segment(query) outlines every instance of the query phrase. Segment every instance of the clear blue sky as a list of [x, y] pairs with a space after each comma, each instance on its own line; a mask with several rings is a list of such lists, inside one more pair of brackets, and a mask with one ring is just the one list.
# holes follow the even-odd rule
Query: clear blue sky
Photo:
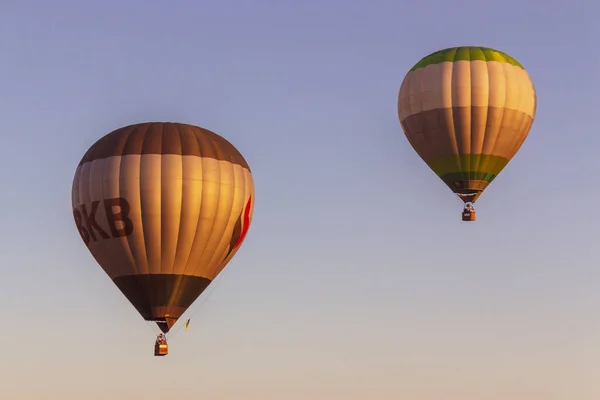
[[[0, 369], [1, 398], [60, 400], [203, 398], [218, 400], [396, 399], [431, 400], [597, 400], [600, 396], [600, 289], [598, 116], [600, 83], [597, 18], [600, 8], [593, 0], [417, 1], [140, 1], [5, 1], [0, 6], [1, 221], [0, 308], [2, 319]], [[253, 168], [257, 195], [254, 221], [244, 245], [189, 326], [170, 340], [171, 354], [161, 359], [152, 357], [153, 333], [87, 252], [72, 221], [70, 196], [73, 175], [80, 157], [97, 138], [122, 125], [151, 120], [186, 122], [211, 129], [235, 143]], [[457, 45], [483, 45], [507, 52], [528, 68], [538, 93], [538, 114], [528, 139], [515, 158], [478, 201], [478, 222], [461, 224], [460, 203], [416, 155], [403, 135], [396, 114], [397, 91], [406, 71], [422, 57], [438, 49]]]

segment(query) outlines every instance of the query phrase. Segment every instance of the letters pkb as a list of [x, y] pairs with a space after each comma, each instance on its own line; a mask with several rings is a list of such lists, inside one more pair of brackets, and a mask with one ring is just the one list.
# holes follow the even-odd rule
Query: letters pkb
[[133, 232], [133, 224], [131, 220], [128, 216], [130, 212], [130, 205], [123, 197], [117, 197], [102, 200], [103, 206], [101, 209], [104, 213], [110, 232], [108, 233], [102, 228], [98, 222], [98, 211], [101, 200], [92, 201], [88, 208], [88, 204], [82, 204], [74, 208], [73, 213], [76, 225], [85, 244], [88, 245], [91, 239], [95, 242], [100, 238], [105, 239], [128, 236]]

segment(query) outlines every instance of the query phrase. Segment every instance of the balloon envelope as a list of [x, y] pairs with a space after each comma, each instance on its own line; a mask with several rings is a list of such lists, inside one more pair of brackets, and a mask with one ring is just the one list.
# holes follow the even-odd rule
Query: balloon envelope
[[527, 72], [520, 63], [505, 53], [485, 47], [453, 47], [433, 53], [419, 61], [406, 75], [400, 87], [398, 102], [398, 113], [402, 128], [408, 140], [418, 154], [455, 194], [466, 203], [475, 201], [513, 157], [526, 139], [535, 117], [537, 100], [535, 89]]
[[72, 203], [75, 222], [84, 242], [95, 259], [144, 319], [155, 322], [165, 334], [234, 256], [244, 239], [251, 223], [254, 206], [254, 185], [250, 169], [244, 158], [231, 143], [211, 131], [187, 124], [152, 122], [132, 125], [111, 132], [93, 144], [83, 157], [76, 170], [72, 190]]

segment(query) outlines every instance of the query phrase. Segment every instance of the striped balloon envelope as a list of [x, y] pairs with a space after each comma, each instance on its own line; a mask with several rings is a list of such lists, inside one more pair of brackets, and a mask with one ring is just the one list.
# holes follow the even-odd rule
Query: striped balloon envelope
[[168, 332], [178, 319], [223, 269], [239, 249], [250, 227], [254, 206], [254, 184], [249, 166], [238, 150], [224, 138], [208, 130], [187, 124], [152, 122], [127, 126], [111, 132], [92, 145], [82, 158], [76, 170], [72, 188], [73, 215], [81, 237], [94, 258], [145, 320], [155, 322], [164, 333]]
[[400, 87], [398, 99], [398, 114], [401, 126], [408, 140], [416, 152], [449, 188], [466, 204], [472, 205], [515, 155], [527, 137], [535, 117], [537, 101], [535, 89], [528, 73], [520, 63], [510, 56], [497, 50], [483, 47], [454, 47], [435, 52], [423, 58], [407, 73]]

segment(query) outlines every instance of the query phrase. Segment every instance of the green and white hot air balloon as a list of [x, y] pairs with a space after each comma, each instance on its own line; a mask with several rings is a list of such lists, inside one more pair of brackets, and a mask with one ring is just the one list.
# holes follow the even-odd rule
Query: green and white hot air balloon
[[515, 155], [527, 137], [535, 117], [537, 100], [534, 86], [528, 73], [520, 63], [507, 54], [490, 48], [469, 46], [444, 49], [424, 57], [407, 73], [400, 87], [398, 102], [398, 114], [402, 128], [409, 142], [422, 159], [465, 204], [462, 220], [469, 221], [476, 220], [473, 204]]

